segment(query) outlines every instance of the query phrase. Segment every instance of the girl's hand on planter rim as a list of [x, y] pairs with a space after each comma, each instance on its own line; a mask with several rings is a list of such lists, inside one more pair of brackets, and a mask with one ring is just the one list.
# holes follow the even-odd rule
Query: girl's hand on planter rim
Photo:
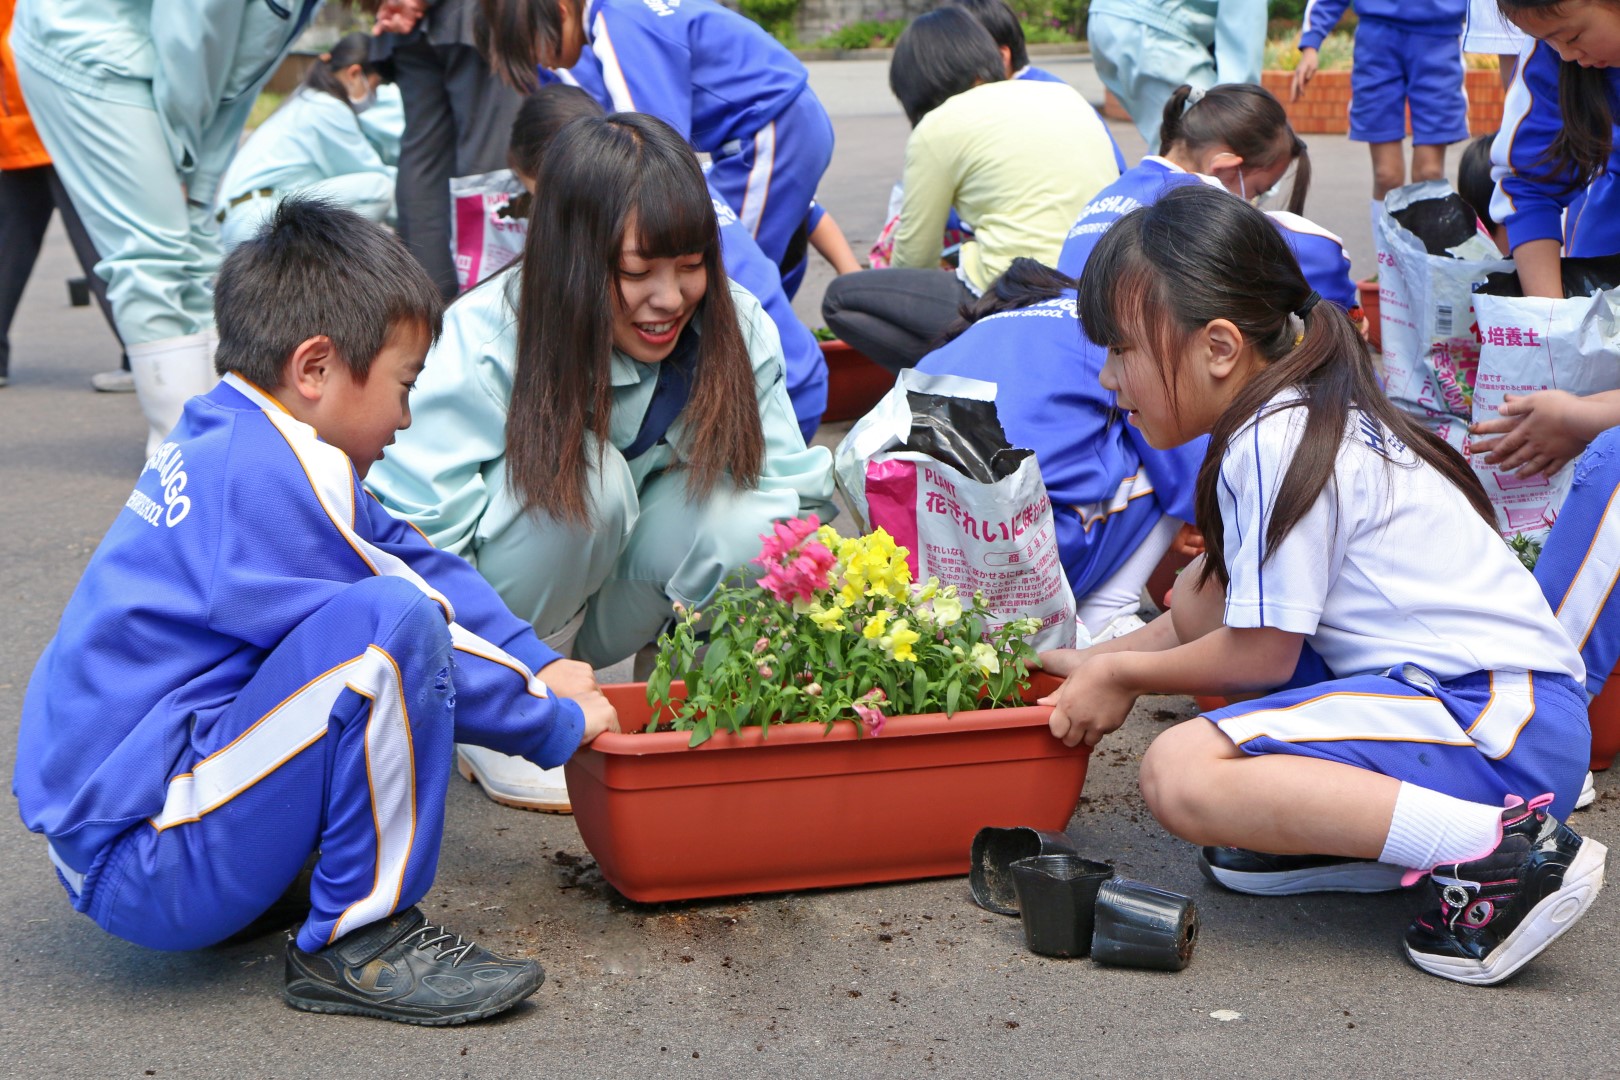
[[1138, 695], [1120, 684], [1114, 674], [1115, 657], [1107, 653], [1083, 657], [1056, 693], [1040, 699], [1037, 704], [1054, 706], [1048, 725], [1053, 735], [1070, 748], [1083, 744], [1094, 748], [1103, 736], [1119, 728], [1125, 720]]

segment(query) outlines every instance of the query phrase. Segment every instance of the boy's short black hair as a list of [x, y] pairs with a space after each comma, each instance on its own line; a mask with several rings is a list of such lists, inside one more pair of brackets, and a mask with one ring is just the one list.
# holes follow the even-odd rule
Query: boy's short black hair
[[1004, 0], [951, 0], [952, 6], [960, 7], [974, 16], [990, 35], [998, 47], [1009, 49], [1009, 61], [1012, 72], [1016, 73], [1029, 65], [1029, 60], [1024, 31], [1018, 16]]
[[524, 99], [514, 120], [509, 144], [508, 161], [511, 168], [530, 179], [538, 177], [544, 152], [559, 131], [571, 121], [585, 117], [600, 117], [606, 113], [601, 105], [585, 91], [577, 87], [559, 83], [545, 84]]
[[889, 74], [890, 88], [902, 106], [912, 126], [951, 97], [984, 83], [1003, 81], [1007, 73], [994, 40], [973, 15], [958, 7], [943, 7], [922, 15], [910, 24], [897, 40]]
[[1493, 131], [1478, 137], [1469, 144], [1460, 158], [1458, 177], [1458, 194], [1469, 204], [1488, 231], [1494, 232], [1499, 225], [1490, 214], [1490, 204], [1496, 186], [1491, 176], [1491, 148], [1497, 133]]
[[442, 328], [443, 298], [428, 274], [391, 233], [348, 210], [322, 199], [292, 196], [284, 199], [258, 233], [232, 250], [218, 274], [214, 299], [218, 346], [214, 363], [219, 374], [235, 373], [265, 389], [281, 386], [285, 364], [302, 341], [327, 335], [357, 381], [365, 381], [371, 362], [402, 323], [422, 327], [435, 342]]

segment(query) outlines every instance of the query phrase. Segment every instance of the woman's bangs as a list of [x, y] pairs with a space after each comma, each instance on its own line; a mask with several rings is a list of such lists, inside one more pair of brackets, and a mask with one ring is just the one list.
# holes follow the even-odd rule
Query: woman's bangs
[[643, 183], [638, 193], [655, 191], [669, 194], [662, 198], [637, 198], [635, 209], [636, 247], [643, 259], [673, 258], [700, 253], [707, 255], [718, 248], [718, 225], [713, 204], [706, 184], [693, 185], [683, 176], [670, 183]]

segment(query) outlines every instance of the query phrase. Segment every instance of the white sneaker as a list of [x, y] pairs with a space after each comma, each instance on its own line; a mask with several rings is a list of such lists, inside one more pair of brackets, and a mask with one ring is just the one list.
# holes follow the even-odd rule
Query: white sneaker
[[127, 393], [136, 391], [133, 372], [121, 369], [92, 374], [90, 381], [93, 389], [103, 393]]
[[1593, 774], [1589, 770], [1584, 779], [1582, 788], [1574, 805], [1574, 810], [1580, 810], [1592, 805], [1596, 798]]
[[1145, 626], [1146, 622], [1137, 614], [1133, 612], [1117, 616], [1092, 637], [1092, 644], [1097, 644], [1123, 636]]
[[524, 810], [559, 813], [572, 813], [563, 767], [544, 769], [521, 757], [505, 755], [489, 749], [468, 744], [456, 744], [457, 769], [463, 777], [482, 786], [486, 796], [499, 803]]

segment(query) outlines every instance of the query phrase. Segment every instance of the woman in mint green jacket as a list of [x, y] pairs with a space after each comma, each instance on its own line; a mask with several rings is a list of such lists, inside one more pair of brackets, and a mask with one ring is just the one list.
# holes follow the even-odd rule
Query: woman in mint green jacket
[[366, 484], [389, 509], [415, 523], [433, 543], [471, 560], [516, 613], [546, 637], [583, 614], [573, 656], [602, 667], [653, 641], [677, 604], [702, 605], [724, 577], [753, 559], [772, 522], [812, 512], [831, 514], [832, 476], [829, 450], [806, 447], [786, 391], [782, 347], [775, 327], [752, 295], [725, 279], [713, 207], [693, 152], [665, 124], [637, 113], [574, 122], [557, 138], [546, 156], [523, 261], [468, 293], [447, 311], [444, 330], [411, 397], [412, 423], [369, 474]]
[[139, 399], [149, 425], [148, 452], [155, 450], [190, 397], [214, 385], [212, 283], [221, 255], [213, 201], [254, 101], [318, 6], [320, 0], [187, 0], [19, 0], [10, 39], [27, 104], [58, 172], [95, 243], [118, 330], [126, 345]]

